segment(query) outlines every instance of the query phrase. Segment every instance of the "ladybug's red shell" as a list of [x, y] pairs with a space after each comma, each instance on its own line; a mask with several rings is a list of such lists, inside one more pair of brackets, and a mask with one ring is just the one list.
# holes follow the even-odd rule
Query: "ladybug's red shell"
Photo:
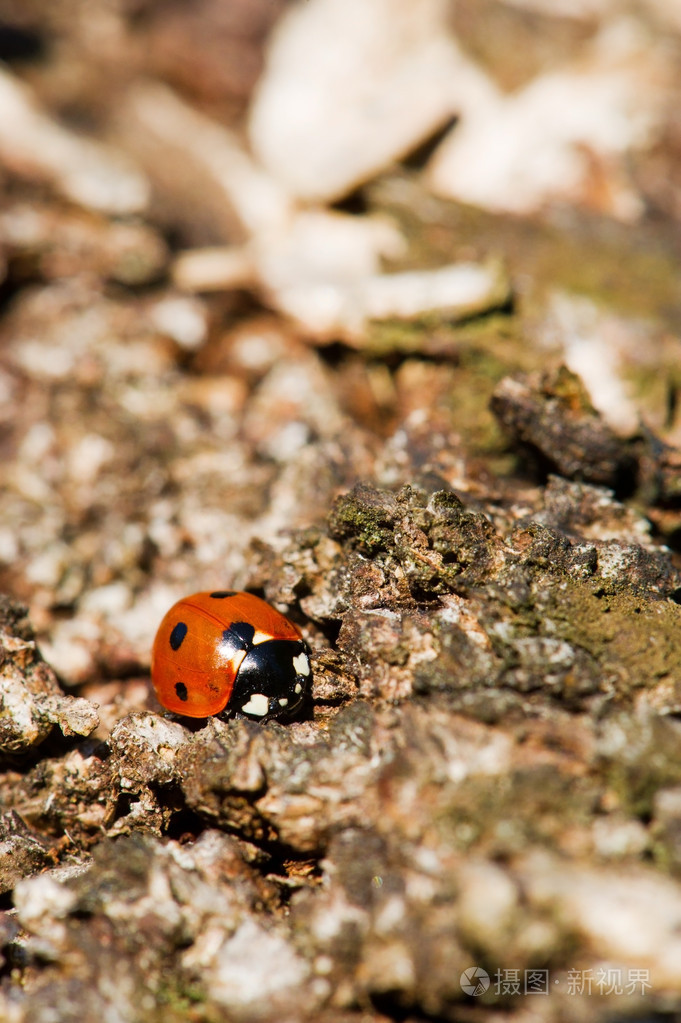
[[169, 710], [188, 717], [203, 718], [228, 710], [235, 710], [260, 719], [289, 715], [301, 705], [309, 688], [310, 676], [308, 650], [297, 627], [263, 600], [246, 592], [216, 591], [196, 593], [177, 602], [167, 613], [160, 624], [152, 650], [152, 680], [159, 702]]

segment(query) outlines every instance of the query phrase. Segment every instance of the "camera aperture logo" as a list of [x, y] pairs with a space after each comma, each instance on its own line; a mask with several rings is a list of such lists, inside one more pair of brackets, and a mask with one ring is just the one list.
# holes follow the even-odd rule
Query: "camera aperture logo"
[[460, 985], [463, 992], [468, 995], [477, 996], [484, 994], [488, 989], [490, 985], [490, 979], [489, 975], [483, 968], [476, 966], [468, 967], [461, 975], [460, 980]]

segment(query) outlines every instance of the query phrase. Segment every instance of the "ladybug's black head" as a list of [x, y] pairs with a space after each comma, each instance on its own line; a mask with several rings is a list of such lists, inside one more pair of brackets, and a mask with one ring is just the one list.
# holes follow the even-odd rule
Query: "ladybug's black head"
[[287, 640], [268, 640], [251, 647], [240, 665], [227, 709], [260, 719], [290, 716], [298, 710], [304, 701], [310, 689], [311, 674], [308, 648], [303, 641]]

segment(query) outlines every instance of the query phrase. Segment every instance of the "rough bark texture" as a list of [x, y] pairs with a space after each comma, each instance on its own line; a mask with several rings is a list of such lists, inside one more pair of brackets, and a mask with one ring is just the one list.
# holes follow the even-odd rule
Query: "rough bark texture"
[[[513, 301], [464, 323], [443, 313], [371, 323], [361, 341], [320, 343], [270, 307], [255, 286], [187, 296], [170, 283], [179, 248], [238, 239], [234, 214], [180, 176], [171, 187], [157, 153], [154, 202], [134, 218], [81, 208], [24, 163], [5, 157], [0, 182], [0, 585], [0, 786], [0, 1020], [10, 1023], [305, 1023], [537, 1020], [666, 1020], [681, 1011], [681, 636], [678, 237], [651, 213], [635, 230], [579, 208], [542, 220], [499, 217], [433, 198], [415, 179], [417, 160], [364, 190], [359, 206], [399, 224], [409, 249], [394, 261], [398, 270], [501, 256], [513, 283]], [[282, 4], [58, 3], [33, 1], [0, 14], [33, 57], [22, 73], [56, 119], [86, 122], [96, 135], [126, 137], [115, 114], [139, 74], [161, 77], [210, 117], [238, 124], [262, 64], [262, 39]], [[295, 721], [262, 723], [231, 716], [194, 721], [170, 716], [153, 699], [148, 651], [166, 608], [187, 592], [228, 588], [256, 591], [299, 624], [312, 651], [313, 698]], [[586, 315], [594, 348], [608, 338], [624, 405], [641, 419], [624, 430], [596, 385], [565, 366]], [[528, 27], [551, 17], [486, 3], [491, 25], [527, 42]], [[579, 48], [594, 26], [559, 18], [544, 38], [553, 55]], [[650, 153], [638, 168], [642, 193], [674, 211], [673, 178], [660, 185]], [[472, 49], [481, 45], [478, 3], [457, 5], [457, 28]], [[519, 87], [512, 44], [498, 76]], [[658, 158], [666, 167], [679, 129], [672, 124]]]

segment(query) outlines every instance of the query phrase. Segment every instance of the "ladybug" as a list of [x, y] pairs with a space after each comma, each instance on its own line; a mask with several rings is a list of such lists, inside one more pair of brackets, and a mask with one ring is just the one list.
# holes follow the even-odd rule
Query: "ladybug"
[[235, 711], [261, 720], [289, 716], [299, 709], [308, 694], [311, 677], [309, 650], [297, 626], [261, 599], [246, 592], [216, 591], [196, 593], [177, 602], [163, 618], [153, 644], [151, 669], [152, 679], [158, 700], [168, 710], [188, 717], [201, 718], [227, 711]]

